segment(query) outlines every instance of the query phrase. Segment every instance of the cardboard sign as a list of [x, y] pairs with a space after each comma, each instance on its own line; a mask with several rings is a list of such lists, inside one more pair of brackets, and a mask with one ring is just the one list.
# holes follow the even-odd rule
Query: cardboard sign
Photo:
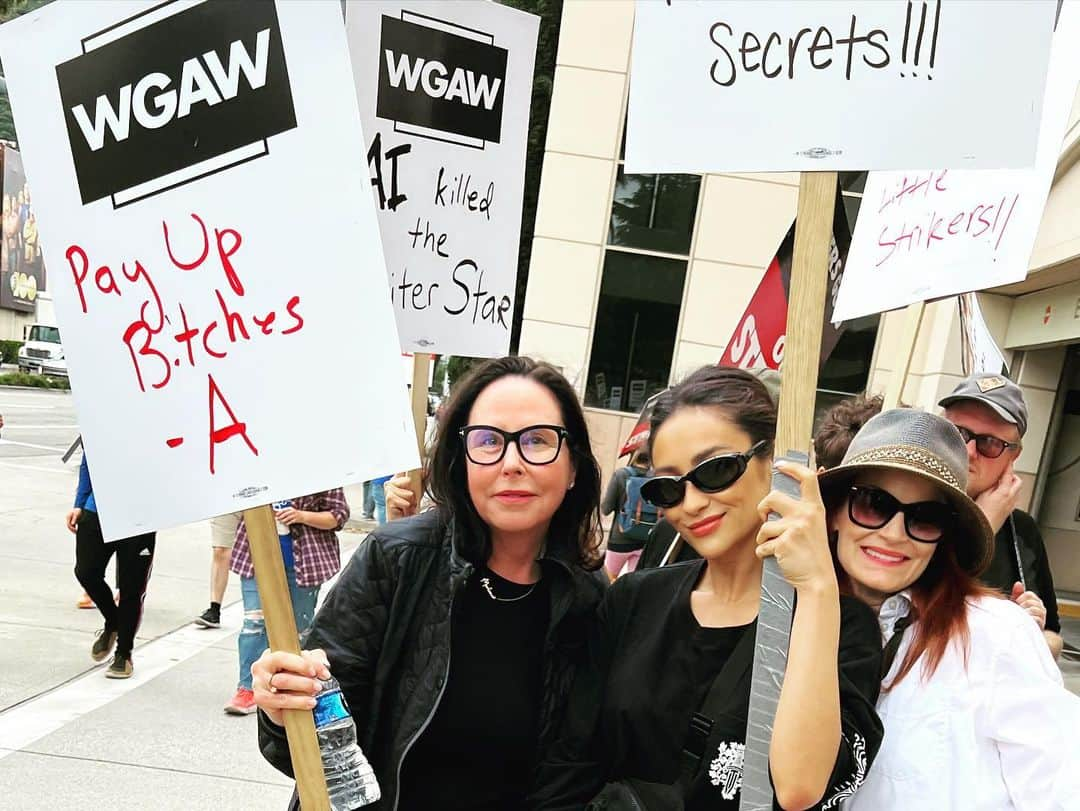
[[496, 357], [508, 352], [516, 286], [526, 147], [538, 18], [495, 3], [467, 0], [396, 2], [349, 3], [346, 24], [364, 130], [368, 137], [367, 155], [387, 263], [391, 298], [401, 340], [401, 351]]
[[1062, 138], [1080, 78], [1080, 9], [1070, 2], [1064, 6], [1053, 41], [1051, 61], [1043, 104], [1036, 165], [1031, 169], [972, 172], [941, 169], [916, 172], [876, 172], [869, 175], [851, 249], [848, 267], [837, 304], [837, 317], [846, 319], [906, 306], [912, 303], [1024, 280], [1060, 152]]
[[417, 464], [394, 320], [386, 298], [383, 263], [361, 133], [339, 3], [275, 2], [57, 2], [0, 27], [0, 48], [38, 218], [102, 525], [109, 540], [355, 482]]
[[37, 295], [45, 289], [45, 277], [36, 212], [24, 172], [20, 152], [6, 146], [1, 152], [3, 169], [2, 220], [2, 241], [0, 245], [0, 308], [24, 312], [35, 312]]
[[957, 297], [961, 329], [961, 343], [962, 369], [965, 375], [1008, 372], [1008, 368], [1003, 355], [986, 323], [976, 293], [966, 293]]
[[627, 172], [733, 172], [948, 168], [1017, 168], [1031, 166], [1056, 4], [1053, 0], [966, 2], [962, 0], [846, 0], [826, 3], [809, 0], [678, 2], [640, 1], [636, 4], [625, 164]]

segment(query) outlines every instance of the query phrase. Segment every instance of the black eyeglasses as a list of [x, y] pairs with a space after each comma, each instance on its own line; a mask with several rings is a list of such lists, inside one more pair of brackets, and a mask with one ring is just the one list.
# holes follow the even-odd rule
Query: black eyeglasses
[[768, 444], [763, 440], [756, 443], [746, 452], [719, 455], [706, 460], [696, 466], [684, 476], [664, 476], [652, 478], [643, 484], [640, 491], [642, 498], [660, 508], [667, 509], [677, 505], [684, 499], [686, 483], [690, 482], [699, 490], [706, 493], [716, 493], [731, 487], [746, 471], [749, 461]]
[[568, 432], [563, 426], [549, 425], [536, 425], [527, 427], [515, 432], [508, 432], [492, 426], [481, 425], [463, 427], [459, 432], [462, 438], [467, 458], [477, 465], [494, 465], [502, 460], [510, 443], [515, 443], [519, 454], [524, 461], [533, 465], [545, 465], [554, 462], [558, 457], [562, 446], [569, 436]]
[[848, 511], [850, 521], [866, 529], [880, 529], [891, 521], [897, 512], [903, 512], [905, 530], [910, 539], [924, 543], [935, 543], [941, 540], [947, 531], [956, 524], [957, 515], [950, 505], [935, 500], [904, 504], [885, 490], [870, 486], [853, 486], [849, 492]]
[[979, 455], [988, 458], [999, 458], [1007, 449], [1020, 447], [1019, 443], [1008, 442], [992, 435], [984, 434], [977, 434], [962, 426], [956, 426], [966, 444], [974, 440], [976, 449]]

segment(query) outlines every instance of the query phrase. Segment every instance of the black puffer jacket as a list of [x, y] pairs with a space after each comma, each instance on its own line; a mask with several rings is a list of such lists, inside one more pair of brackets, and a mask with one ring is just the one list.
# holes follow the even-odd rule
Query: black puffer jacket
[[[374, 811], [396, 810], [402, 763], [410, 747], [433, 714], [449, 671], [451, 600], [474, 568], [458, 554], [451, 529], [432, 511], [380, 527], [358, 548], [316, 616], [302, 647], [306, 649], [323, 648], [355, 719], [359, 744], [371, 762], [382, 790], [382, 801], [370, 807]], [[544, 691], [536, 753], [538, 762], [558, 731], [577, 664], [583, 660], [590, 620], [603, 595], [603, 580], [573, 564], [547, 556], [540, 562], [551, 591], [550, 622], [544, 649]], [[293, 777], [285, 733], [259, 711], [259, 743], [264, 757], [279, 770]], [[290, 808], [298, 808], [295, 793]]]

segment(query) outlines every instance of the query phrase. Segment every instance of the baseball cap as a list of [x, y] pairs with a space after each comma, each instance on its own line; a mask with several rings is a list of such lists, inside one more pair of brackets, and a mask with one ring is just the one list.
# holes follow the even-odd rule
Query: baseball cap
[[1025, 434], [1028, 423], [1028, 411], [1020, 387], [1002, 375], [982, 373], [966, 378], [946, 397], [939, 402], [939, 406], [944, 407], [963, 400], [971, 400], [983, 403], [989, 407], [1002, 419], [1016, 426], [1021, 437]]

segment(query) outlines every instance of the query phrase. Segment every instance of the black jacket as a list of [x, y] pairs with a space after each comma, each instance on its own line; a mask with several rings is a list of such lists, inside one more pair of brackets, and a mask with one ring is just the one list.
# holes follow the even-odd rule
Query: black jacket
[[[302, 646], [307, 649], [323, 648], [356, 722], [358, 742], [374, 768], [383, 798], [371, 811], [391, 811], [396, 808], [402, 764], [408, 750], [435, 712], [450, 666], [451, 601], [474, 567], [460, 556], [453, 541], [454, 532], [432, 511], [380, 527], [359, 547], [316, 616]], [[551, 608], [544, 653], [543, 696], [536, 753], [537, 764], [559, 728], [577, 665], [584, 659], [589, 625], [603, 593], [603, 580], [569, 562], [546, 556], [540, 563], [550, 584]], [[264, 757], [279, 770], [293, 777], [285, 732], [259, 713], [259, 742]], [[295, 794], [290, 808], [298, 808]]]
[[1020, 568], [1022, 564], [1026, 588], [1038, 594], [1046, 609], [1045, 630], [1059, 633], [1061, 628], [1056, 594], [1045, 545], [1035, 520], [1026, 511], [1014, 510], [1010, 517], [996, 534], [994, 554], [990, 565], [980, 578], [986, 584], [1009, 596], [1015, 582], [1021, 581]]

